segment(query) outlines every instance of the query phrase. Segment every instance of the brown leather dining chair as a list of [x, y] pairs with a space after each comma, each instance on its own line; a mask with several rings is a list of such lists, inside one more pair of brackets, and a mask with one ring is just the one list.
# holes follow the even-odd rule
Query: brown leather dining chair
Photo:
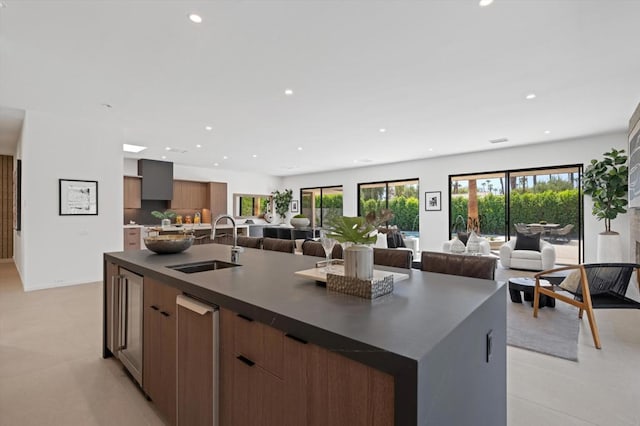
[[425, 271], [476, 278], [488, 279], [492, 280], [495, 279], [495, 272], [497, 264], [497, 258], [486, 256], [476, 256], [437, 252], [423, 251], [421, 257], [421, 270]]
[[[326, 256], [325, 251], [321, 243], [316, 241], [310, 240], [305, 240], [302, 245], [302, 254], [305, 255], [320, 257], [325, 258]], [[343, 250], [341, 244], [336, 244], [332, 251], [332, 259], [343, 259]]]
[[237, 245], [243, 247], [259, 249], [263, 248], [262, 247], [262, 242], [263, 238], [261, 237], [239, 236], [237, 238]]
[[402, 268], [409, 269], [411, 268], [413, 255], [411, 250], [397, 249], [374, 248], [374, 264], [379, 265]]
[[295, 242], [292, 240], [288, 240], [273, 238], [263, 238], [263, 249], [266, 250], [276, 251], [288, 253], [295, 253]]

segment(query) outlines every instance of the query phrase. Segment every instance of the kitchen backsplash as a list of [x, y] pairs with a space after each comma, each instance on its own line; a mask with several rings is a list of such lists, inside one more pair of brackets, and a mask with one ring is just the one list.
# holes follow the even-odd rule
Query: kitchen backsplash
[[[152, 211], [159, 211], [163, 212], [168, 209], [168, 201], [146, 200], [142, 200], [142, 208], [138, 209], [124, 209], [124, 224], [128, 224], [132, 221], [141, 225], [160, 225], [160, 219], [155, 218], [151, 214]], [[209, 209], [202, 209], [198, 210], [194, 209], [169, 209], [183, 217], [183, 223], [186, 223], [186, 216], [191, 216], [192, 222], [196, 212], [201, 212], [201, 223], [211, 223], [211, 215]], [[171, 221], [175, 224], [175, 218]]]

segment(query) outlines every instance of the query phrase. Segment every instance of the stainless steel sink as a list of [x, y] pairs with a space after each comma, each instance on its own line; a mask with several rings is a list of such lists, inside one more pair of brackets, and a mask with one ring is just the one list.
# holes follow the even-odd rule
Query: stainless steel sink
[[212, 260], [210, 261], [205, 261], [169, 266], [167, 266], [168, 268], [188, 274], [213, 270], [223, 269], [240, 266], [240, 265], [219, 260]]

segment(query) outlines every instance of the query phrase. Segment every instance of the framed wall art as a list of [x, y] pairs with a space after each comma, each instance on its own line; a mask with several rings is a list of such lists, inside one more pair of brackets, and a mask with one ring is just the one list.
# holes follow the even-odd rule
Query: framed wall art
[[65, 179], [59, 179], [59, 215], [98, 215], [98, 181], [77, 180]]
[[441, 211], [441, 191], [434, 191], [432, 192], [425, 192], [425, 211]]
[[298, 213], [299, 211], [298, 200], [292, 200], [291, 203], [291, 209], [290, 209], [292, 213]]

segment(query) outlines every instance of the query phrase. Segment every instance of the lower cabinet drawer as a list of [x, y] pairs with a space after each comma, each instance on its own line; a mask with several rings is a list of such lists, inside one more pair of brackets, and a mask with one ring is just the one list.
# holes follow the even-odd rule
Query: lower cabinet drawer
[[239, 355], [247, 358], [262, 368], [278, 377], [282, 377], [283, 371], [283, 343], [284, 336], [283, 332], [258, 322], [242, 314], [230, 313], [234, 340], [233, 352]]

